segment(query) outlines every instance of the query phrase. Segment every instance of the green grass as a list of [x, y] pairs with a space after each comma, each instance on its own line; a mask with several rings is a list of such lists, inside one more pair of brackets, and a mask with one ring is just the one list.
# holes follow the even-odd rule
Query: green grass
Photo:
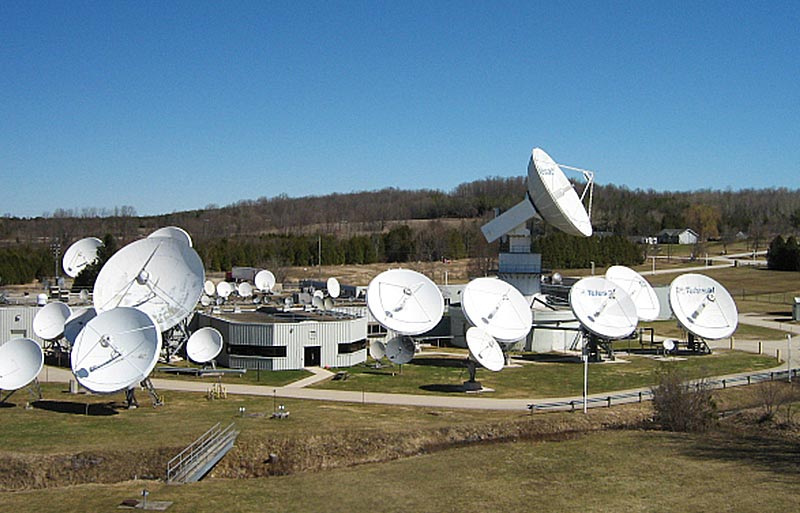
[[[427, 356], [423, 352], [408, 364], [375, 369], [365, 363], [348, 369], [350, 375], [347, 380], [324, 382], [314, 386], [334, 390], [420, 394], [458, 393], [453, 389], [469, 378], [463, 364], [465, 357], [447, 357]], [[497, 374], [483, 369], [478, 369], [477, 378], [485, 387], [495, 389], [490, 397], [503, 398], [521, 397], [536, 398], [574, 396], [582, 394], [583, 368], [578, 359], [560, 356], [531, 354], [525, 357], [529, 362], [516, 367], [507, 367]], [[650, 386], [655, 383], [656, 360], [643, 356], [627, 355], [615, 361], [590, 365], [590, 394]], [[691, 378], [695, 378], [764, 369], [775, 366], [775, 358], [734, 351], [715, 351], [713, 355], [693, 356], [678, 363]]]
[[800, 469], [794, 444], [755, 437], [742, 438], [722, 433], [688, 435], [649, 431], [607, 431], [560, 442], [524, 442], [470, 446], [399, 460], [320, 472], [247, 480], [210, 479], [189, 485], [169, 486], [153, 481], [134, 481], [112, 485], [86, 485], [1, 494], [1, 510], [21, 513], [57, 510], [61, 512], [114, 511], [123, 499], [138, 499], [143, 488], [150, 490], [150, 500], [173, 500], [170, 512], [214, 513], [219, 511], [254, 512], [300, 511], [309, 512], [346, 511], [418, 512], [473, 511], [527, 512], [532, 511], [587, 512], [703, 512], [710, 511], [795, 512], [800, 491]]
[[[224, 383], [234, 383], [238, 384], [271, 386], [275, 387], [284, 386], [291, 383], [313, 375], [311, 372], [301, 369], [297, 370], [273, 371], [255, 371], [249, 370], [243, 374], [224, 374], [220, 377], [212, 376], [208, 375], [204, 377], [187, 375], [177, 375], [169, 373], [156, 371], [152, 373], [151, 377], [161, 379], [178, 379], [187, 381], [202, 382], [207, 383], [210, 385], [220, 380]], [[175, 367], [192, 367], [192, 365], [182, 361], [180, 365], [175, 365]]]
[[[788, 332], [769, 328], [739, 323], [734, 335], [735, 339], [754, 340], [783, 340]], [[686, 338], [686, 332], [678, 324], [675, 320], [661, 321], [641, 322], [638, 328], [654, 328], [656, 337], [662, 337], [684, 339]], [[614, 347], [626, 347], [639, 348], [638, 340], [626, 341], [621, 341], [620, 345]], [[644, 334], [647, 338], [650, 335]]]

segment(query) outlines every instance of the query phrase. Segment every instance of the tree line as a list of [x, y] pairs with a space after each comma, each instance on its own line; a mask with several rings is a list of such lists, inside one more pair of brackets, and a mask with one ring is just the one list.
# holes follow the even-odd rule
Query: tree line
[[794, 236], [790, 236], [784, 240], [783, 236], [778, 235], [771, 242], [768, 249], [767, 262], [769, 269], [787, 271], [800, 271], [800, 245]]

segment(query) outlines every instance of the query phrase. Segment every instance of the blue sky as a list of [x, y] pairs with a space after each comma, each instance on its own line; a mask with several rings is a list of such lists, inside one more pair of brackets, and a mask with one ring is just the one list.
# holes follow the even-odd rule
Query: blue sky
[[3, 0], [0, 11], [0, 215], [35, 216], [61, 208], [133, 206], [140, 215], [166, 213], [283, 194], [294, 197], [395, 187], [450, 189], [463, 182], [494, 176], [524, 176], [531, 149], [539, 145], [561, 163], [595, 170], [597, 183], [661, 190], [799, 187], [800, 153], [800, 2], [501, 2], [497, 1], [349, 2], [43, 2]]

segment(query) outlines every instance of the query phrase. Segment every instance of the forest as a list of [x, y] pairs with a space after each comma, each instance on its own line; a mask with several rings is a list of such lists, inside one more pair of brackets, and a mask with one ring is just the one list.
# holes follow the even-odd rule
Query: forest
[[[235, 265], [267, 266], [316, 264], [321, 252], [323, 264], [422, 261], [470, 257], [487, 258], [497, 254], [497, 244], [486, 244], [479, 227], [495, 215], [522, 200], [526, 192], [525, 177], [514, 177], [491, 177], [459, 185], [450, 191], [388, 189], [296, 198], [281, 195], [241, 201], [224, 207], [210, 205], [203, 209], [152, 216], [137, 216], [135, 207], [125, 206], [109, 209], [59, 209], [34, 218], [0, 217], [0, 284], [14, 283], [38, 273], [48, 273], [54, 263], [38, 264], [40, 258], [48, 258], [50, 244], [58, 243], [65, 249], [72, 242], [85, 236], [112, 237], [119, 247], [166, 225], [181, 226], [191, 234], [198, 252], [209, 270], [223, 270]], [[625, 243], [653, 235], [664, 228], [691, 228], [705, 240], [720, 240], [724, 243], [746, 238], [751, 248], [762, 249], [776, 236], [800, 236], [800, 191], [783, 188], [738, 190], [656, 191], [597, 184], [592, 190], [591, 217], [594, 230], [602, 236], [583, 241], [558, 234], [552, 228], [537, 222], [531, 225], [546, 266], [563, 268], [587, 266], [588, 262], [633, 263], [642, 258], [639, 246]], [[580, 193], [586, 185], [575, 182]]]

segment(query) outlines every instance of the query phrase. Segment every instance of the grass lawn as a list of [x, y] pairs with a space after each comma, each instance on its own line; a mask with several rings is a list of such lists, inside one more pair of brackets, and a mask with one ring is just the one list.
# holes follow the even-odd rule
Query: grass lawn
[[[735, 339], [756, 340], [783, 340], [788, 332], [740, 323], [739, 323], [734, 335]], [[656, 336], [681, 339], [686, 340], [686, 332], [678, 324], [675, 320], [644, 322], [639, 323], [639, 328], [654, 328]], [[626, 341], [620, 341], [620, 347], [639, 347], [638, 340], [634, 340], [629, 343]]]
[[[260, 385], [278, 387], [303, 379], [312, 375], [312, 373], [302, 369], [296, 370], [274, 371], [255, 371], [249, 370], [243, 374], [224, 374], [220, 377], [223, 383], [232, 383], [250, 385]], [[158, 372], [159, 367], [167, 367], [164, 365], [158, 365], [155, 372], [151, 373], [151, 378], [166, 379], [178, 379], [186, 381], [193, 381], [211, 384], [218, 381], [217, 377], [207, 375], [204, 377], [188, 375], [177, 375], [165, 372]], [[193, 367], [187, 362], [182, 362], [178, 365], [174, 365], [174, 367]]]
[[[455, 389], [469, 378], [463, 363], [466, 357], [425, 355], [424, 351], [408, 364], [375, 369], [367, 363], [349, 368], [349, 379], [339, 381], [327, 381], [314, 386], [335, 390], [421, 394], [462, 393]], [[578, 358], [532, 354], [524, 356], [527, 362], [515, 367], [507, 367], [497, 374], [479, 368], [476, 379], [486, 387], [494, 389], [490, 397], [503, 398], [521, 397], [530, 398], [559, 397], [581, 395], [583, 385], [583, 367]], [[655, 383], [655, 373], [660, 363], [646, 356], [627, 355], [614, 361], [590, 365], [590, 394], [649, 386]], [[713, 354], [693, 356], [678, 363], [691, 378], [720, 375], [775, 367], [775, 358], [734, 351], [717, 350]]]
[[219, 511], [253, 512], [292, 511], [316, 512], [341, 511], [424, 512], [465, 511], [654, 512], [795, 512], [800, 491], [800, 465], [794, 444], [755, 437], [744, 438], [723, 433], [693, 435], [648, 431], [607, 431], [558, 442], [524, 442], [482, 445], [451, 449], [385, 463], [373, 463], [335, 470], [247, 480], [208, 479], [191, 485], [170, 486], [150, 481], [134, 481], [111, 485], [83, 485], [61, 488], [0, 494], [1, 510], [22, 513], [56, 510], [60, 512], [115, 511], [122, 500], [139, 498], [143, 487], [150, 491], [149, 500], [174, 501], [168, 512], [215, 513]]

